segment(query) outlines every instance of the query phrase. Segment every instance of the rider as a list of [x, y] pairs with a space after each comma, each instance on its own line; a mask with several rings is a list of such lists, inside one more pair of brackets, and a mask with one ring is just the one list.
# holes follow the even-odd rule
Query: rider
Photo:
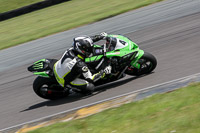
[[[65, 52], [61, 58], [61, 59], [56, 62], [54, 66], [54, 72], [56, 79], [61, 86], [63, 87], [67, 87], [67, 84], [75, 88], [73, 89], [78, 89], [77, 91], [85, 92], [86, 94], [94, 91], [94, 85], [93, 83], [106, 75], [104, 74], [110, 74], [111, 72], [111, 66], [107, 65], [104, 70], [100, 70], [97, 74], [92, 74], [90, 70], [84, 61], [85, 58], [90, 57], [94, 55], [93, 42], [95, 42], [106, 38], [107, 34], [107, 33], [104, 32], [99, 35], [88, 37], [90, 36], [82, 36], [74, 38], [73, 47], [65, 51]], [[84, 79], [79, 77], [82, 75]]]

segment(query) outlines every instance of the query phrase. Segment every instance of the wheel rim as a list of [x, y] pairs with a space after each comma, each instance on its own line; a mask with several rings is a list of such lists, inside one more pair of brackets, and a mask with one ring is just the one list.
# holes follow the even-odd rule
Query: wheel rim
[[47, 96], [48, 94], [48, 87], [50, 87], [46, 84], [42, 85], [44, 86], [41, 86], [39, 90], [41, 95], [43, 96]]
[[144, 59], [142, 59], [141, 68], [139, 70], [141, 73], [142, 71], [147, 72], [151, 70], [153, 66], [153, 64], [150, 60]]

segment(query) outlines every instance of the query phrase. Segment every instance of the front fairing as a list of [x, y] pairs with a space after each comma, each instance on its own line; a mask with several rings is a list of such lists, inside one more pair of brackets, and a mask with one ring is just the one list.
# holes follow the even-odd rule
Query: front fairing
[[112, 39], [112, 37], [116, 39], [116, 43], [114, 47], [115, 48], [111, 50], [123, 49], [125, 50], [129, 50], [133, 49], [138, 48], [138, 45], [132, 41], [132, 40], [127, 37], [120, 35], [110, 35], [107, 37], [111, 37]]
[[[126, 59], [129, 58], [131, 63], [129, 64], [132, 66], [139, 69], [140, 67], [137, 63], [138, 60], [143, 56], [144, 52], [143, 50], [139, 49], [138, 45], [126, 37], [119, 35], [109, 35], [109, 37], [116, 37], [118, 40], [118, 42], [115, 47], [114, 50], [106, 52], [107, 53], [103, 53], [100, 55], [98, 55], [88, 58], [85, 59], [86, 62], [89, 63], [97, 61], [99, 61], [103, 58], [101, 57], [111, 58], [115, 57], [119, 58], [123, 59], [122, 60], [126, 58]], [[95, 45], [96, 48], [102, 48], [103, 50], [102, 46]]]

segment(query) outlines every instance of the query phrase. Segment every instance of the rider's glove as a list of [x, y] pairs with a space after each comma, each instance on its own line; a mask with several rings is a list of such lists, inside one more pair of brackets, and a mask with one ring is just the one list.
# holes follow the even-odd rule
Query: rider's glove
[[110, 74], [111, 73], [111, 69], [112, 67], [110, 65], [108, 66], [104, 69], [105, 74]]
[[107, 38], [105, 37], [109, 35], [105, 32], [101, 32], [103, 33], [100, 33], [100, 35], [103, 39]]

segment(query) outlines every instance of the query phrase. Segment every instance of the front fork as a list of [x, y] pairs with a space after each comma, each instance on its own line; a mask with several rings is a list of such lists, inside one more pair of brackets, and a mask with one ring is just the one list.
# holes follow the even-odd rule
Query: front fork
[[139, 49], [137, 55], [136, 55], [134, 60], [131, 61], [131, 66], [135, 68], [140, 69], [141, 66], [140, 65], [138, 62], [139, 59], [144, 55], [144, 51]]
[[140, 69], [141, 66], [138, 62], [139, 59], [144, 55], [144, 51], [139, 49], [136, 51], [134, 51], [138, 53], [137, 54], [133, 54], [133, 56], [129, 59], [132, 60], [129, 67], [129, 65], [128, 65], [118, 74], [117, 79], [119, 79], [122, 75], [127, 69], [127, 68], [132, 66], [133, 67], [137, 69]]

